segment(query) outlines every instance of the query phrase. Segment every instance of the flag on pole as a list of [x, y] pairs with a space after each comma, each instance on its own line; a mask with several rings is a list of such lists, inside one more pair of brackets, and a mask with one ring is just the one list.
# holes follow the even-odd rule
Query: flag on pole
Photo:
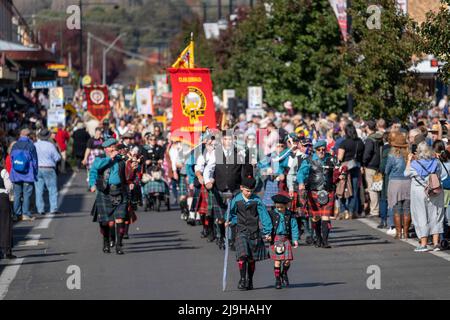
[[348, 20], [347, 13], [347, 0], [329, 0], [330, 3], [337, 18], [338, 22], [344, 41], [346, 42], [348, 38], [348, 23], [347, 18]]
[[191, 34], [191, 39], [190, 43], [183, 51], [176, 61], [172, 66], [172, 68], [194, 68], [194, 43], [192, 35]]

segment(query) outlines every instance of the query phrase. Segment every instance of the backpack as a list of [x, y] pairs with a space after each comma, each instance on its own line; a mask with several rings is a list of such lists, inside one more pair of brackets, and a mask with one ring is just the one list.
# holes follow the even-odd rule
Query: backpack
[[15, 171], [21, 174], [27, 174], [29, 170], [30, 163], [30, 159], [28, 151], [24, 150], [17, 150], [14, 154], [12, 158], [12, 164], [14, 171]]
[[427, 184], [425, 185], [419, 182], [419, 181], [416, 177], [416, 181], [424, 187], [426, 195], [429, 197], [433, 197], [437, 196], [441, 194], [443, 190], [440, 178], [434, 171], [434, 173], [430, 173], [419, 161], [416, 162], [429, 174]]

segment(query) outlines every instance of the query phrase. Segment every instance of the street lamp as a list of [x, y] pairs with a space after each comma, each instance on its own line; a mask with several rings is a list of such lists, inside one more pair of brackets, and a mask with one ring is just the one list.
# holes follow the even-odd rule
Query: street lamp
[[103, 49], [103, 82], [102, 80], [103, 85], [106, 85], [106, 56], [107, 54], [122, 37], [126, 35], [126, 33], [122, 33], [106, 48]]
[[84, 4], [82, 0], [79, 0], [80, 16], [80, 30], [79, 45], [80, 65], [80, 74], [81, 78], [84, 74], [83, 63], [83, 5], [88, 5], [107, 6], [114, 6], [114, 9], [118, 9], [121, 7], [116, 3], [93, 3], [91, 2], [87, 3], [85, 2]]

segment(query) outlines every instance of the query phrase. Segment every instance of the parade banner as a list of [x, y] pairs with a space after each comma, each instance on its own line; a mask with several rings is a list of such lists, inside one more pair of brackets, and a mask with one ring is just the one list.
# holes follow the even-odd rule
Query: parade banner
[[143, 88], [136, 90], [136, 102], [137, 106], [138, 114], [143, 115], [152, 115], [153, 113], [153, 90], [150, 88]]
[[255, 87], [248, 87], [248, 108], [251, 109], [258, 109], [262, 108], [263, 98], [263, 88], [259, 86]]
[[85, 92], [88, 106], [87, 108], [89, 113], [93, 116], [100, 121], [102, 121], [109, 116], [111, 110], [109, 102], [108, 90], [108, 86], [87, 86], [84, 88]]
[[[217, 129], [215, 110], [215, 106], [213, 101], [212, 84], [210, 76], [210, 70], [201, 68], [191, 69], [178, 69], [170, 68], [168, 71], [170, 75], [172, 87], [173, 113], [173, 118], [171, 128], [173, 134], [188, 133], [199, 133], [205, 131], [207, 128], [212, 129]], [[196, 144], [198, 135], [186, 135], [192, 138], [191, 143]], [[183, 135], [182, 139], [187, 140], [185, 135]]]
[[396, 0], [396, 4], [397, 8], [401, 14], [406, 15], [408, 14], [408, 1], [406, 0]]
[[330, 3], [337, 18], [338, 22], [344, 41], [347, 41], [348, 37], [348, 33], [347, 14], [347, 0], [329, 0]]

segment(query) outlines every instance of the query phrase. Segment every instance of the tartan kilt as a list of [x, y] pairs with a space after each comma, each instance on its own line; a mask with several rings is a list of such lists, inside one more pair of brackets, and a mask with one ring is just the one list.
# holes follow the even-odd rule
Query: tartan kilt
[[294, 192], [294, 195], [292, 201], [291, 199], [291, 203], [290, 210], [295, 213], [296, 213], [299, 206], [299, 197], [298, 192]]
[[185, 175], [181, 175], [179, 176], [178, 187], [178, 195], [181, 196], [187, 196], [188, 194], [188, 187], [186, 179], [187, 179]]
[[154, 193], [162, 193], [169, 194], [169, 188], [167, 184], [164, 180], [156, 180], [154, 181], [150, 181], [143, 186], [143, 191], [145, 195], [151, 194]]
[[208, 208], [209, 214], [215, 218], [216, 219], [224, 219], [225, 217], [226, 209], [226, 205], [224, 204], [220, 194], [218, 190], [217, 189], [213, 189], [208, 191]]
[[264, 191], [264, 195], [262, 201], [265, 206], [274, 206], [274, 203], [271, 198], [279, 192], [278, 181], [274, 180], [270, 178], [265, 181]]
[[97, 190], [96, 199], [91, 213], [94, 217], [93, 221], [96, 222], [102, 223], [115, 221], [117, 219], [127, 219], [128, 215], [128, 197], [127, 193], [123, 193], [121, 201], [119, 205], [115, 206], [112, 204], [112, 200], [111, 196]]
[[313, 216], [330, 216], [334, 215], [335, 196], [335, 192], [329, 192], [328, 194], [328, 198], [329, 200], [327, 204], [323, 206], [318, 203], [318, 192], [314, 191], [309, 191], [308, 194], [308, 202], [309, 214]]
[[201, 215], [207, 215], [209, 211], [209, 207], [208, 202], [209, 195], [208, 191], [204, 185], [202, 185], [200, 189], [200, 193], [199, 193], [197, 202], [197, 206], [195, 211], [199, 213]]
[[278, 242], [282, 242], [284, 244], [285, 250], [283, 254], [279, 254], [275, 252], [275, 245], [271, 245], [271, 259], [275, 261], [286, 261], [286, 260], [290, 261], [294, 260], [293, 258], [293, 254], [291, 242], [288, 237], [284, 236], [276, 235], [274, 241], [274, 243]]
[[236, 258], [238, 262], [242, 257], [246, 257], [256, 261], [260, 261], [265, 260], [270, 258], [269, 253], [262, 238], [258, 237], [255, 239], [250, 239], [249, 235], [244, 234], [242, 233], [238, 233], [235, 238]]

